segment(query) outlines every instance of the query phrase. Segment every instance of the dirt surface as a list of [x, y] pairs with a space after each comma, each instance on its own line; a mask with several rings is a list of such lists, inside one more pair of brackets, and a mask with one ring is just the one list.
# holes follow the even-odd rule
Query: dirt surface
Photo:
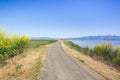
[[[11, 58], [5, 61], [5, 63], [1, 64], [0, 65], [0, 80], [32, 80], [36, 79], [37, 75], [37, 72], [38, 74], [40, 68], [42, 67], [40, 67], [42, 64], [40, 62], [45, 54], [46, 48], [49, 46], [45, 45], [47, 46], [43, 46], [38, 48], [32, 49], [34, 48], [27, 49], [22, 53]], [[38, 63], [39, 61], [39, 65]]]
[[64, 50], [61, 45], [61, 42], [59, 41], [55, 43], [47, 49], [46, 54], [46, 55], [44, 63], [44, 68], [41, 72], [38, 77], [39, 80], [102, 80], [102, 78], [88, 69], [82, 64], [81, 64], [76, 60], [69, 56]]

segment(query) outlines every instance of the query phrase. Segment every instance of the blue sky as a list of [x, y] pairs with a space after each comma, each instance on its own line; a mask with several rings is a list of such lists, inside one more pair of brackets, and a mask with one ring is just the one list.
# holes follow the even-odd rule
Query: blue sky
[[15, 33], [28, 35], [32, 37], [77, 37], [95, 35], [120, 35], [120, 0], [0, 0], [0, 27], [1, 27], [7, 31], [7, 33]]

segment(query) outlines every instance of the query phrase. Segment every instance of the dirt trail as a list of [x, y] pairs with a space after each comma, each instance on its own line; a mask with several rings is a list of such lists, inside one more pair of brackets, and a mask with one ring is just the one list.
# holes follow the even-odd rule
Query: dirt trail
[[44, 62], [45, 70], [44, 70], [40, 73], [38, 77], [39, 79], [40, 80], [102, 80], [102, 78], [96, 74], [87, 69], [84, 65], [83, 67], [83, 64], [81, 64], [77, 61], [72, 58], [73, 57], [68, 56], [66, 52], [64, 50], [61, 45], [61, 42], [59, 41], [55, 43], [47, 49], [46, 54], [45, 60]]

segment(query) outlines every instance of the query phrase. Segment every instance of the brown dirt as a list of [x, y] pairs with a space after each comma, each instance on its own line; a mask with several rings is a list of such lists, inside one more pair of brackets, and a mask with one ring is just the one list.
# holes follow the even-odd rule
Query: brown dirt
[[[6, 62], [2, 65], [1, 63], [0, 66], [0, 80], [33, 80], [34, 74], [34, 70], [36, 66], [35, 66], [38, 61], [42, 58], [45, 52], [46, 47], [41, 47], [43, 48], [39, 48], [39, 50], [31, 49], [27, 50], [23, 53], [12, 58], [5, 61]], [[18, 69], [16, 68], [20, 65], [23, 65]]]

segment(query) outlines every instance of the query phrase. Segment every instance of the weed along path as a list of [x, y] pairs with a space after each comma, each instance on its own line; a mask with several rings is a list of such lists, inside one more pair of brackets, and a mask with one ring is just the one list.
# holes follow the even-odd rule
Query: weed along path
[[44, 63], [44, 69], [40, 72], [39, 77], [38, 75], [39, 80], [102, 80], [102, 78], [96, 74], [89, 70], [84, 66], [82, 66], [84, 65], [80, 63], [71, 57], [69, 56], [68, 55], [64, 50], [61, 45], [61, 42], [59, 41], [57, 42], [52, 45], [47, 49]]

